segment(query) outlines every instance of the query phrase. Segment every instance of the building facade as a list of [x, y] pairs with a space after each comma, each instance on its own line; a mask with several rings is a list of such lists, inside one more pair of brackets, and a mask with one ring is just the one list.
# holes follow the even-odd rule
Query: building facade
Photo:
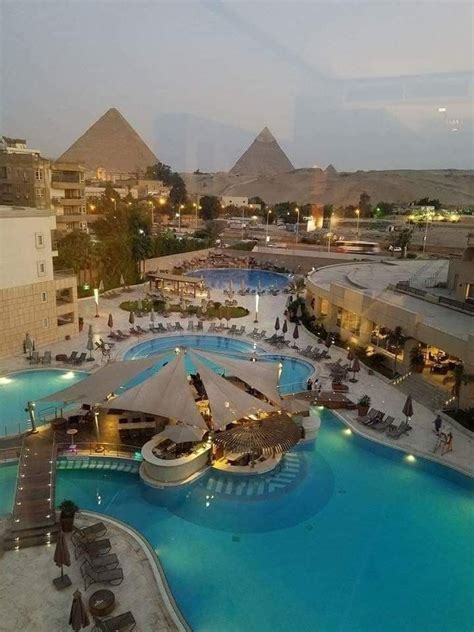
[[80, 230], [88, 233], [87, 209], [85, 191], [85, 168], [75, 163], [56, 162], [51, 165], [51, 202], [57, 218], [57, 227], [59, 232], [70, 232], [74, 230]]
[[[345, 263], [321, 268], [310, 274], [307, 280], [307, 309], [328, 331], [337, 332], [348, 344], [361, 347], [371, 354], [377, 354], [385, 364], [403, 374], [414, 370], [413, 359], [419, 349], [423, 360], [417, 370], [425, 380], [447, 391], [447, 401], [454, 382], [454, 368], [461, 364], [468, 375], [474, 376], [474, 305], [464, 300], [459, 302], [449, 288], [448, 262], [444, 260], [432, 261], [391, 261], [379, 263]], [[465, 408], [474, 407], [474, 381], [470, 381], [462, 390], [460, 405]], [[464, 268], [466, 261], [458, 266], [456, 262], [453, 269]], [[472, 269], [468, 276], [472, 279]]]
[[27, 148], [25, 139], [13, 139], [3, 136], [0, 140], [0, 204], [9, 205], [17, 205], [38, 208], [49, 209], [51, 204], [50, 193], [50, 161], [42, 157], [39, 151]]
[[0, 358], [21, 353], [26, 333], [29, 333], [37, 348], [61, 340], [78, 332], [78, 311], [76, 277], [72, 271], [53, 271], [53, 258], [56, 254], [53, 248], [53, 233], [56, 228], [56, 216], [48, 209], [36, 209], [24, 207], [0, 206], [0, 332]]

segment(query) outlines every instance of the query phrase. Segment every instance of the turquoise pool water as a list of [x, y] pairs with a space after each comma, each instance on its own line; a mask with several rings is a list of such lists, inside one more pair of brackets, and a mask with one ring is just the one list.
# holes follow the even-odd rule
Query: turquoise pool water
[[238, 291], [241, 284], [252, 289], [262, 289], [273, 288], [282, 289], [288, 285], [288, 275], [278, 273], [264, 270], [248, 269], [238, 269], [219, 268], [215, 269], [198, 269], [187, 274], [190, 276], [203, 277], [207, 285], [212, 288], [223, 289], [229, 288], [229, 283], [232, 282], [234, 290]]
[[[171, 358], [176, 347], [183, 347], [211, 352], [236, 358], [256, 352], [257, 356], [265, 350], [256, 343], [254, 344], [239, 339], [208, 335], [184, 335], [159, 337], [145, 341], [134, 346], [126, 352], [124, 359], [128, 360], [156, 355], [169, 351], [171, 353], [163, 359], [152, 369], [140, 377], [139, 381], [143, 381], [143, 376], [155, 371]], [[264, 361], [277, 361], [283, 364], [279, 382], [280, 390], [282, 394], [304, 390], [308, 377], [315, 371], [311, 364], [302, 360], [279, 354], [270, 354], [260, 359]], [[189, 357], [186, 357], [185, 362], [189, 372], [194, 372], [195, 370]], [[205, 362], [215, 370], [219, 370], [218, 366]], [[128, 387], [139, 382], [135, 381], [127, 385]]]
[[[57, 501], [70, 497], [85, 509], [99, 511], [125, 521], [143, 533], [158, 553], [177, 602], [195, 632], [287, 632], [471, 632], [474, 613], [472, 594], [474, 543], [472, 536], [474, 517], [472, 481], [440, 466], [420, 459], [408, 463], [404, 454], [344, 432], [344, 426], [326, 410], [317, 444], [297, 449], [286, 456], [280, 471], [260, 477], [242, 479], [211, 472], [193, 484], [174, 490], [152, 490], [132, 474], [92, 471], [59, 471]], [[5, 489], [13, 486], [15, 469], [0, 468], [2, 501], [5, 505]]]
[[[52, 393], [63, 389], [87, 376], [87, 372], [58, 369], [40, 369], [36, 370], [27, 370], [9, 374], [0, 378], [0, 432], [2, 436], [20, 433], [30, 429], [29, 414], [24, 410], [28, 401], [34, 401]], [[40, 415], [52, 405], [48, 403], [43, 405], [37, 405], [37, 412], [38, 422], [40, 422]]]

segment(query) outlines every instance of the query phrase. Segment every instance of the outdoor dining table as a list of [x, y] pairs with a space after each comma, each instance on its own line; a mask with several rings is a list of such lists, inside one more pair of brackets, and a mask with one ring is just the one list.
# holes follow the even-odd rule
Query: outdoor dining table
[[115, 606], [115, 595], [111, 590], [105, 589], [101, 589], [92, 594], [89, 599], [89, 609], [92, 615], [98, 617], [103, 617], [109, 615], [113, 610]]

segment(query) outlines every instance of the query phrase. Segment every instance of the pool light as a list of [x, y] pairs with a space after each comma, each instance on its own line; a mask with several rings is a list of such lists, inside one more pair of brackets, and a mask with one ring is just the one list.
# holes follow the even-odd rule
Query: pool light
[[72, 371], [70, 371], [61, 376], [64, 379], [73, 379], [75, 377], [75, 373]]
[[6, 377], [1, 377], [0, 380], [0, 385], [4, 385], [12, 382], [14, 381], [10, 378]]
[[405, 457], [408, 462], [412, 463], [416, 462], [416, 457], [414, 455], [410, 454], [409, 454]]
[[350, 428], [346, 428], [343, 430], [344, 434], [345, 434], [349, 436], [352, 435], [352, 430]]

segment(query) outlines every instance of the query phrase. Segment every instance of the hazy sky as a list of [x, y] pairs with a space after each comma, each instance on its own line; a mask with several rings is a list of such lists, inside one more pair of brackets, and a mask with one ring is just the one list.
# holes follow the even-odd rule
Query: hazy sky
[[135, 1], [0, 1], [0, 130], [3, 134], [24, 137], [46, 155], [57, 157], [109, 107], [117, 107], [148, 143], [160, 159], [179, 169], [227, 170], [261, 129], [267, 124], [297, 167], [333, 164], [339, 169], [473, 167], [473, 3], [408, 1], [294, 2]]

